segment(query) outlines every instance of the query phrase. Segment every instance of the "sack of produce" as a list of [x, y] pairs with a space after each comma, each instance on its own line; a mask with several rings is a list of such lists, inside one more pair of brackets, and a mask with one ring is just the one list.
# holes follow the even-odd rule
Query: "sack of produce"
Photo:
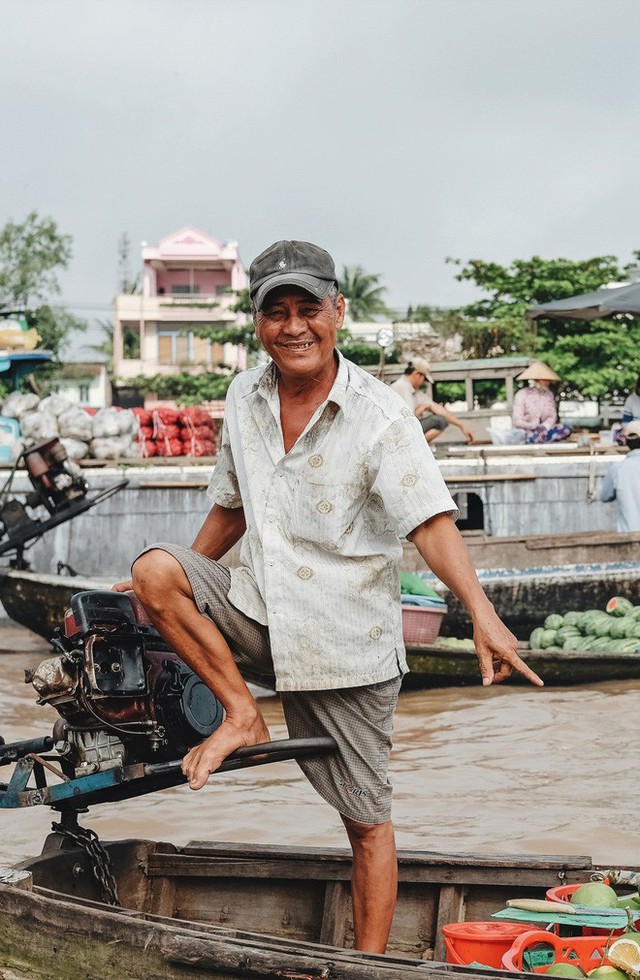
[[5, 400], [2, 405], [2, 415], [11, 418], [19, 419], [28, 412], [33, 412], [38, 406], [40, 402], [39, 396], [34, 393], [22, 393], [14, 390]]
[[23, 415], [20, 420], [21, 431], [24, 441], [39, 444], [44, 443], [59, 436], [57, 420], [53, 414], [36, 410]]
[[58, 394], [52, 394], [42, 399], [39, 406], [40, 411], [48, 412], [57, 417], [70, 409], [78, 407], [65, 396]]
[[92, 430], [94, 439], [103, 439], [122, 435], [120, 421], [118, 417], [120, 413], [116, 408], [110, 407], [99, 410], [93, 418]]
[[58, 425], [60, 436], [67, 439], [73, 439], [89, 443], [93, 437], [92, 418], [80, 408], [75, 406], [72, 406], [58, 416]]
[[89, 448], [88, 443], [75, 438], [65, 438], [60, 438], [60, 442], [66, 451], [69, 459], [75, 460], [86, 459], [89, 455]]
[[110, 459], [129, 458], [133, 455], [139, 455], [138, 451], [128, 436], [112, 436], [108, 437], [91, 439], [90, 448], [91, 456], [96, 459]]

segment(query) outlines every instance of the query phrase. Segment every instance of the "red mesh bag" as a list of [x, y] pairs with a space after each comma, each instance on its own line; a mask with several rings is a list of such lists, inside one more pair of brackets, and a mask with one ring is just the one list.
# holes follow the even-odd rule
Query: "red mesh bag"
[[176, 439], [163, 438], [155, 441], [157, 455], [161, 457], [172, 457], [184, 455], [184, 446], [181, 440]]
[[138, 419], [141, 427], [148, 426], [152, 426], [152, 412], [142, 408], [135, 407], [131, 410], [134, 412]]

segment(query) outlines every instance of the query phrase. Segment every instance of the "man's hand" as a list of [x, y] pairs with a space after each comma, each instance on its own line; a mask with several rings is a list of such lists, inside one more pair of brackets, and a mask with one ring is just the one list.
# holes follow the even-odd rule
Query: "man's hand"
[[481, 618], [474, 619], [474, 642], [479, 663], [483, 686], [500, 683], [510, 677], [514, 669], [535, 686], [543, 686], [544, 682], [520, 657], [517, 652], [518, 640], [504, 624], [492, 609], [489, 613], [484, 611]]
[[472, 432], [467, 426], [461, 425], [460, 427], [467, 444], [472, 444], [476, 441]]
[[413, 530], [408, 536], [434, 574], [458, 597], [470, 614], [474, 628], [474, 641], [484, 686], [500, 682], [509, 677], [514, 669], [521, 673], [524, 678], [536, 686], [543, 686], [543, 681], [522, 661], [517, 652], [517, 639], [502, 622], [480, 585], [466, 546], [458, 529], [449, 514], [444, 513], [436, 515]]
[[130, 580], [126, 580], [114, 584], [111, 588], [111, 591], [119, 592], [123, 592], [134, 591], [133, 582]]

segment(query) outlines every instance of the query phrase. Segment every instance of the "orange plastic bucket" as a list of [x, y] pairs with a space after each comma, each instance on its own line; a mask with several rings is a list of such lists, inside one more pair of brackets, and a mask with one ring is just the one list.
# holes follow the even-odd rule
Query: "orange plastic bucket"
[[447, 953], [446, 962], [462, 965], [468, 965], [475, 962], [499, 969], [502, 965], [502, 958], [511, 948], [517, 937], [532, 930], [533, 926], [522, 923], [495, 921], [470, 921], [444, 925], [442, 929]]

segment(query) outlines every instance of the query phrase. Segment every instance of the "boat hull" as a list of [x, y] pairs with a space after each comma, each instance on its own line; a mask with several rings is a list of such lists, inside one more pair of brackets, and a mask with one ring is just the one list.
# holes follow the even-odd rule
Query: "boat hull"
[[[66, 978], [127, 976], [131, 980], [153, 977], [175, 980], [191, 977], [325, 977], [334, 980], [403, 980], [451, 975], [441, 961], [446, 957], [441, 925], [462, 919], [485, 920], [514, 895], [539, 898], [549, 886], [586, 880], [594, 868], [589, 857], [527, 857], [452, 855], [404, 851], [399, 854], [399, 896], [387, 957], [354, 953], [349, 886], [351, 859], [348, 850], [194, 842], [183, 848], [143, 840], [107, 843], [121, 904], [115, 909], [98, 901], [100, 892], [86, 853], [75, 847], [61, 847], [50, 839], [43, 855], [20, 866], [30, 874], [20, 883], [0, 883], [0, 966], [42, 980], [57, 976]], [[506, 976], [501, 971], [460, 969], [466, 977]]]
[[[520, 655], [532, 669], [542, 677], [546, 686], [569, 686], [579, 684], [592, 684], [615, 680], [640, 679], [640, 653], [620, 653], [534, 650], [520, 649]], [[477, 685], [481, 682], [476, 652], [462, 649], [415, 645], [407, 647], [407, 660], [411, 672], [403, 680], [403, 689], [415, 689], [454, 686]], [[522, 676], [514, 671], [508, 683], [529, 684]]]

